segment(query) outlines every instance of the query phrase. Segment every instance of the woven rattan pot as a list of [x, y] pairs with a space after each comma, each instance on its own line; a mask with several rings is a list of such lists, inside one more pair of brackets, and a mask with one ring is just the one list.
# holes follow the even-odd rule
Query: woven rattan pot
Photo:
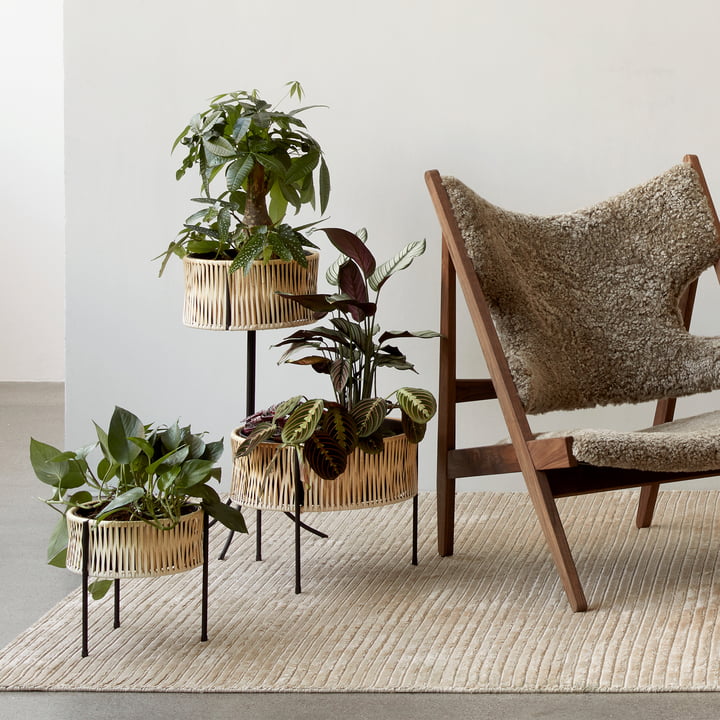
[[[383, 452], [373, 456], [356, 449], [349, 457], [346, 470], [334, 480], [325, 480], [317, 476], [306, 464], [303, 468], [303, 477], [305, 481], [303, 511], [325, 511], [370, 508], [409, 500], [417, 494], [417, 445], [410, 443], [404, 434], [400, 433], [385, 438]], [[267, 470], [269, 463], [278, 451], [278, 445], [274, 443], [262, 443], [247, 457], [234, 457], [230, 496], [233, 501], [244, 507], [293, 512], [295, 508], [295, 496], [293, 476], [294, 452], [293, 448], [283, 448], [274, 464]], [[233, 456], [244, 439], [237, 428], [231, 435]], [[390, 421], [399, 428], [399, 421]]]
[[161, 530], [139, 520], [120, 521], [104, 520], [99, 522], [79, 515], [75, 507], [66, 514], [69, 538], [66, 565], [71, 571], [82, 574], [82, 528], [85, 523], [89, 523], [89, 576], [106, 579], [147, 577], [174, 574], [203, 565], [203, 510], [198, 508], [182, 516], [177, 525], [170, 530]]
[[185, 295], [183, 323], [191, 327], [215, 330], [256, 330], [297, 326], [306, 324], [312, 320], [312, 311], [276, 294], [282, 292], [293, 294], [315, 294], [317, 287], [319, 253], [308, 254], [308, 264], [306, 268], [295, 262], [282, 260], [255, 261], [247, 275], [240, 270], [229, 275], [231, 260], [213, 260], [188, 257], [183, 258], [185, 281]]

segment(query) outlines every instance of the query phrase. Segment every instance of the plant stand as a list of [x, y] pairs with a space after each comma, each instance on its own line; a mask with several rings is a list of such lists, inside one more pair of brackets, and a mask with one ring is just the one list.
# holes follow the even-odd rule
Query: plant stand
[[[401, 482], [388, 494], [383, 492], [383, 482], [376, 483], [376, 491], [371, 499], [363, 499], [357, 496], [332, 499], [313, 497], [307, 498], [296, 453], [290, 451], [285, 453], [287, 470], [292, 479], [284, 484], [286, 495], [279, 501], [260, 500], [258, 496], [249, 498], [245, 492], [237, 493], [239, 481], [246, 474], [233, 457], [233, 479], [228, 503], [234, 503], [241, 507], [256, 508], [256, 561], [262, 561], [262, 510], [282, 511], [294, 524], [295, 562], [295, 594], [301, 594], [301, 529], [326, 539], [326, 534], [301, 521], [301, 512], [305, 510], [318, 511], [358, 509], [376, 507], [411, 499], [413, 503], [412, 522], [412, 547], [411, 562], [415, 567], [418, 563], [417, 545], [418, 527], [417, 461], [417, 448], [415, 447], [413, 462], [413, 470], [405, 483]], [[247, 334], [246, 384], [246, 415], [250, 416], [255, 410], [256, 366], [256, 346], [255, 331], [250, 329]], [[234, 531], [230, 530], [218, 559], [224, 560], [234, 537]], [[239, 440], [234, 432], [230, 443], [234, 456]], [[342, 484], [342, 480], [324, 481], [317, 480], [322, 483]]]
[[[71, 540], [68, 549], [68, 569], [82, 574], [82, 657], [87, 657], [89, 640], [88, 619], [89, 609], [88, 596], [89, 580], [91, 576], [114, 580], [114, 612], [113, 629], [120, 628], [120, 578], [154, 577], [182, 572], [202, 565], [201, 598], [201, 643], [208, 640], [208, 562], [209, 528], [208, 515], [200, 510], [202, 516], [201, 557], [197, 555], [196, 548], [188, 548], [187, 532], [183, 531], [185, 538], [180, 540], [185, 546], [176, 557], [168, 561], [171, 553], [153, 553], [153, 549], [145, 546], [133, 553], [128, 539], [133, 531], [127, 529], [132, 523], [143, 525], [157, 533], [174, 532], [155, 529], [141, 521], [103, 521], [93, 528], [94, 542], [91, 544], [91, 519], [68, 519]], [[162, 554], [162, 560], [156, 560]]]
[[[301, 469], [296, 452], [291, 448], [279, 448], [277, 444], [269, 442], [260, 443], [249, 456], [234, 457], [230, 499], [241, 506], [283, 512], [295, 522], [295, 593], [301, 593], [301, 571], [300, 530], [305, 529], [325, 538], [323, 534], [300, 521], [301, 511], [319, 512], [367, 509], [413, 500], [412, 531], [412, 564], [417, 566], [417, 536], [418, 514], [417, 479], [417, 446], [410, 443], [400, 429], [400, 421], [394, 421], [396, 434], [386, 438], [383, 452], [376, 455], [367, 455], [358, 449], [349, 456], [347, 469], [336, 479], [328, 481], [319, 477], [307, 466]], [[236, 429], [231, 436], [231, 445], [234, 456], [244, 439]]]

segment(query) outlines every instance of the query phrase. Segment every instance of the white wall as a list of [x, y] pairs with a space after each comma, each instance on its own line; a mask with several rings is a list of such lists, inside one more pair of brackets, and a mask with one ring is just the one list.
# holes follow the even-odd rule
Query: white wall
[[3, 258], [0, 268], [0, 333], [3, 349], [0, 353], [0, 381], [59, 381], [64, 379], [64, 260], [63, 93], [62, 4], [61, 0], [4, 0], [0, 5], [0, 95], [3, 99], [0, 141], [0, 209], [2, 216], [0, 236]]
[[[179, 415], [199, 428], [226, 435], [244, 414], [244, 334], [196, 331], [181, 326], [181, 279], [179, 262], [159, 281], [152, 260], [175, 234], [197, 189], [192, 183], [175, 184], [170, 144], [191, 114], [203, 108], [206, 97], [226, 90], [258, 88], [271, 99], [280, 95], [285, 81], [300, 79], [308, 92], [307, 101], [330, 106], [307, 113], [306, 122], [325, 148], [334, 186], [330, 207], [331, 223], [353, 229], [367, 225], [376, 255], [388, 256], [408, 241], [427, 237], [429, 252], [396, 279], [381, 321], [384, 327], [438, 328], [439, 232], [423, 181], [423, 170], [434, 167], [459, 177], [495, 203], [526, 212], [557, 212], [589, 204], [644, 180], [693, 152], [701, 156], [711, 189], [720, 197], [720, 99], [714, 88], [720, 56], [716, 35], [720, 6], [710, 0], [607, 0], [603, 3], [568, 0], [403, 0], [349, 4], [330, 0], [278, 0], [271, 4], [233, 0], [100, 3], [89, 0], [66, 0], [66, 37], [68, 440], [72, 446], [92, 437], [90, 418], [104, 422], [117, 402], [147, 419], [170, 420]], [[323, 392], [322, 379], [301, 368], [274, 366], [280, 352], [268, 349], [284, 332], [259, 333], [258, 406], [301, 391], [311, 396]], [[502, 437], [497, 412], [483, 404], [462, 410], [460, 442], [494, 441]], [[576, 418], [541, 417], [538, 430], [552, 423], [604, 422], [621, 427], [651, 424], [652, 411], [645, 407], [629, 410], [597, 410]], [[413, 382], [436, 389], [437, 341], [409, 342], [404, 346], [422, 374]], [[461, 322], [461, 375], [482, 374], [480, 354], [466, 315]], [[717, 332], [717, 290], [708, 284], [711, 297], [698, 302], [698, 329]], [[421, 483], [426, 490], [434, 486], [435, 429], [421, 447]], [[680, 402], [680, 412], [704, 408], [707, 396], [694, 405]], [[519, 487], [516, 481], [501, 480], [491, 488]], [[325, 244], [325, 265], [335, 257]]]

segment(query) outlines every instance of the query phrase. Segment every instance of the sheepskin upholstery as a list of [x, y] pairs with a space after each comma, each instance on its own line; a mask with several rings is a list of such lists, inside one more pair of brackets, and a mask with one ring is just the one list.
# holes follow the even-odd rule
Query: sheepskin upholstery
[[[713, 214], [694, 168], [683, 163], [644, 184], [587, 209], [543, 218], [509, 212], [487, 202], [455, 178], [442, 178], [468, 252], [481, 284], [521, 400], [528, 413], [677, 397], [720, 388], [720, 338], [692, 336], [684, 327], [678, 301], [689, 283], [720, 258], [720, 245]], [[664, 472], [701, 472], [720, 468], [720, 411], [631, 432], [586, 429], [538, 436], [572, 436], [575, 459], [595, 465]]]
[[689, 283], [720, 258], [720, 247], [711, 210], [694, 169], [682, 163], [646, 183], [602, 203], [575, 212], [544, 217], [512, 213], [488, 203], [455, 178], [442, 178], [470, 257], [481, 282], [520, 397], [528, 413], [675, 397], [720, 388], [720, 338], [694, 337], [685, 330], [678, 308], [679, 298]]
[[579, 461], [596, 465], [665, 472], [703, 472], [720, 468], [720, 411], [715, 411], [631, 432], [621, 432], [609, 430], [580, 429], [565, 434], [573, 437], [573, 454]]

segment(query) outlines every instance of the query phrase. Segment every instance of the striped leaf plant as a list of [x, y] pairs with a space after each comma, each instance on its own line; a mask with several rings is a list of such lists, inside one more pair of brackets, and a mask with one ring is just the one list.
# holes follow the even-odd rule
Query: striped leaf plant
[[338, 228], [323, 229], [341, 255], [326, 273], [326, 280], [336, 289], [333, 293], [284, 296], [314, 311], [317, 319], [328, 318], [330, 322], [308, 329], [299, 329], [276, 345], [286, 348], [280, 362], [312, 367], [315, 372], [328, 375], [334, 395], [333, 400], [296, 397], [245, 420], [243, 433], [248, 439], [239, 450], [240, 455], [250, 454], [260, 441], [275, 439], [282, 446], [293, 446], [321, 478], [333, 479], [344, 471], [349, 455], [357, 448], [366, 453], [382, 453], [385, 437], [392, 433], [384, 421], [393, 410], [399, 410], [403, 431], [411, 442], [418, 443], [424, 438], [427, 424], [436, 413], [436, 400], [430, 391], [414, 387], [402, 387], [385, 396], [378, 394], [377, 375], [381, 367], [414, 372], [415, 368], [395, 344], [398, 339], [438, 337], [438, 333], [430, 330], [391, 330], [382, 332], [376, 321], [379, 296], [387, 281], [397, 272], [406, 268], [425, 251], [425, 242], [411, 242], [392, 258], [379, 265], [366, 243], [367, 234], [364, 230], [354, 233]]

